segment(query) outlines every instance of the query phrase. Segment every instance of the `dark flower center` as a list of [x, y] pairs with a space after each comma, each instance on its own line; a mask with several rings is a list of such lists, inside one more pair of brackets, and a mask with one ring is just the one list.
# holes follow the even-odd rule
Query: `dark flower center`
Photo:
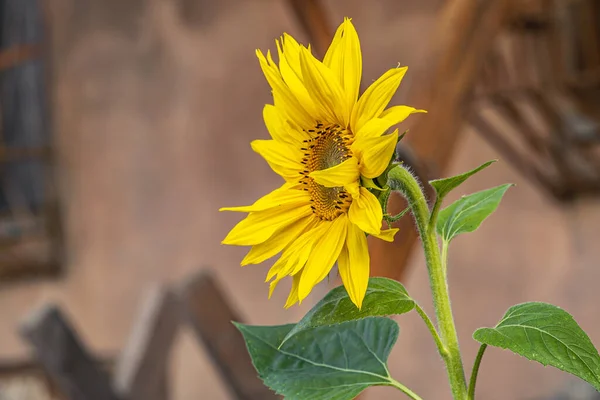
[[306, 167], [301, 173], [304, 177], [300, 180], [310, 194], [313, 213], [322, 220], [333, 220], [342, 214], [347, 212], [353, 199], [342, 186], [329, 188], [321, 185], [307, 175], [311, 172], [326, 169], [338, 165], [352, 156], [349, 146], [349, 142], [352, 136], [349, 132], [338, 125], [325, 125], [318, 123], [315, 128], [307, 131], [312, 138], [304, 141], [305, 145], [302, 149], [304, 153], [302, 164]]

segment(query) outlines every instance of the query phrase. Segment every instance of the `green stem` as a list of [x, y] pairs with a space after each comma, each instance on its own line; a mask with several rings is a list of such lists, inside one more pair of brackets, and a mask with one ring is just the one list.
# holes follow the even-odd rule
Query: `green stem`
[[428, 228], [428, 231], [435, 231], [437, 220], [441, 205], [442, 202], [438, 195], [435, 202], [434, 205], [429, 218]]
[[442, 267], [444, 275], [445, 276], [447, 276], [447, 267], [448, 255], [447, 257], [448, 251], [448, 243], [446, 240], [442, 240], [442, 244], [441, 257]]
[[475, 396], [475, 390], [478, 373], [481, 361], [487, 346], [486, 344], [482, 344], [475, 359], [471, 375], [470, 380], [468, 391], [468, 395], [467, 400], [474, 400]]
[[442, 341], [436, 329], [428, 315], [425, 312], [419, 305], [415, 303], [415, 309], [421, 317], [425, 323], [429, 330], [435, 342], [437, 347], [440, 354], [444, 359], [448, 357], [448, 351]]
[[423, 400], [422, 398], [405, 386], [392, 378], [389, 378], [390, 383], [389, 385], [394, 387], [398, 389], [404, 393], [409, 397], [414, 400]]
[[[454, 399], [459, 400], [466, 399], [467, 389], [463, 366], [458, 342], [458, 338], [453, 318], [446, 279], [444, 272], [438, 244], [435, 229], [428, 229], [431, 215], [421, 187], [411, 173], [399, 165], [388, 173], [389, 185], [392, 189], [400, 191], [406, 198], [414, 215], [424, 250], [432, 294], [442, 342], [445, 344], [448, 354], [444, 360]], [[432, 221], [434, 227], [436, 221]]]

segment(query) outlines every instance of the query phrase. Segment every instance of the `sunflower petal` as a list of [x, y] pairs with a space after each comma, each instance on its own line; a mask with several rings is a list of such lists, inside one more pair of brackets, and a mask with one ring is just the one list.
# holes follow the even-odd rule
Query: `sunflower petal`
[[308, 139], [309, 137], [306, 133], [301, 130], [295, 129], [291, 126], [279, 109], [273, 105], [268, 104], [263, 107], [263, 118], [268, 131], [273, 139], [282, 142], [298, 147], [304, 139]]
[[299, 302], [298, 291], [301, 275], [301, 273], [297, 273], [297, 274], [293, 276], [292, 286], [288, 297], [286, 302], [284, 306], [286, 309], [289, 308], [298, 302]]
[[284, 276], [280, 277], [278, 277], [274, 280], [269, 283], [269, 288], [268, 299], [271, 299], [272, 295], [278, 284], [283, 278]]
[[384, 111], [379, 118], [373, 118], [365, 123], [356, 135], [357, 138], [377, 137], [382, 135], [391, 127], [405, 120], [410, 114], [417, 113], [426, 113], [426, 111], [407, 106], [394, 106]]
[[350, 298], [355, 305], [360, 309], [367, 289], [369, 278], [370, 260], [366, 236], [355, 224], [349, 224], [347, 234], [346, 243], [340, 255], [338, 262], [338, 269], [343, 283]]
[[345, 18], [343, 23], [339, 27], [325, 56], [323, 62], [333, 73], [337, 78], [344, 90], [344, 95], [348, 109], [351, 110], [357, 100], [359, 91], [362, 72], [362, 57], [359, 38], [357, 33], [350, 19]]
[[285, 250], [281, 256], [269, 271], [267, 275], [266, 281], [270, 280], [276, 275], [280, 278], [290, 275], [294, 275], [300, 271], [304, 266], [309, 257], [313, 247], [321, 238], [326, 233], [330, 223], [323, 222], [319, 221], [316, 225], [301, 235]]
[[315, 106], [302, 80], [302, 76], [299, 58], [300, 47], [291, 36], [287, 36], [281, 39], [281, 43], [276, 41], [279, 59], [279, 68], [282, 78], [289, 88], [291, 92], [295, 95], [301, 105], [306, 109], [309, 114], [314, 114], [315, 110]]
[[364, 187], [360, 187], [360, 196], [354, 199], [349, 209], [348, 217], [352, 223], [357, 225], [362, 231], [373, 235], [377, 235], [380, 233], [383, 216], [381, 206], [377, 198]]
[[287, 117], [301, 127], [306, 128], [312, 125], [314, 121], [311, 116], [301, 104], [284, 81], [279, 70], [272, 60], [269, 52], [267, 52], [267, 59], [259, 49], [256, 52], [260, 65], [267, 80], [272, 89], [276, 106], [281, 106], [286, 112]]
[[272, 208], [267, 210], [251, 213], [233, 228], [222, 242], [222, 244], [235, 245], [256, 245], [264, 242], [272, 236], [275, 231], [284, 226], [293, 223], [302, 218], [312, 214], [311, 206], [307, 205], [302, 207], [294, 206]]
[[302, 271], [298, 291], [299, 302], [304, 300], [308, 295], [314, 286], [324, 279], [330, 271], [338, 258], [345, 240], [348, 223], [347, 217], [342, 215], [329, 224], [329, 228], [326, 233], [314, 247], [307, 262]]
[[287, 183], [281, 187], [262, 197], [250, 206], [226, 207], [220, 208], [219, 211], [251, 212], [263, 211], [271, 208], [289, 205], [295, 205], [308, 204], [310, 201], [310, 195], [305, 191], [301, 190], [291, 189], [291, 184]]
[[357, 157], [352, 157], [333, 167], [322, 170], [314, 171], [309, 174], [317, 183], [326, 187], [339, 187], [351, 184], [358, 181], [360, 175], [358, 161]]
[[389, 242], [394, 242], [394, 238], [395, 234], [400, 230], [397, 228], [390, 228], [392, 229], [383, 230], [378, 234], [373, 234], [371, 235], [380, 239]]
[[312, 215], [301, 219], [294, 223], [283, 227], [274, 233], [269, 239], [262, 243], [254, 246], [251, 249], [242, 261], [240, 265], [244, 266], [250, 264], [258, 264], [274, 256], [285, 248], [301, 234], [302, 234], [305, 229], [309, 228], [311, 224], [315, 222], [315, 218]]
[[284, 143], [274, 140], [253, 140], [251, 144], [252, 149], [263, 157], [274, 171], [281, 176], [288, 180], [292, 180], [300, 178], [299, 172], [305, 169], [301, 163], [302, 153], [294, 147]]
[[353, 132], [359, 132], [364, 125], [370, 120], [374, 118], [378, 118], [386, 107], [397, 90], [399, 85], [407, 70], [407, 67], [390, 69], [373, 83], [363, 94], [358, 101], [352, 112], [351, 125]]
[[331, 71], [319, 61], [305, 48], [301, 48], [300, 57], [300, 62], [304, 84], [307, 89], [317, 108], [324, 115], [317, 115], [317, 119], [325, 119], [331, 122], [336, 122], [345, 128], [348, 124], [350, 112], [344, 100], [343, 91], [337, 79]]
[[287, 63], [294, 73], [302, 80], [302, 73], [300, 63], [300, 57], [301, 45], [290, 35], [284, 32], [281, 42], [281, 49], [286, 59]]
[[379, 137], [375, 137], [356, 140], [352, 145], [352, 149], [354, 153], [359, 155], [360, 159], [360, 172], [364, 177], [372, 179], [381, 175], [388, 166], [394, 153], [398, 139], [398, 130], [396, 129], [393, 133]]

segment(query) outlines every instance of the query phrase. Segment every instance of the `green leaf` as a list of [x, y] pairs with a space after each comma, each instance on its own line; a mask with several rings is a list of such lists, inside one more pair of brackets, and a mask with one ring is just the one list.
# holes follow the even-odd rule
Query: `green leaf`
[[254, 326], [235, 324], [243, 335], [254, 365], [265, 385], [289, 400], [351, 400], [367, 387], [375, 385], [388, 385], [392, 383], [386, 364], [390, 352], [398, 337], [399, 327], [393, 320], [377, 317], [372, 317], [331, 326], [324, 326], [300, 332], [282, 345], [282, 340], [295, 325], [267, 326]]
[[320, 326], [332, 325], [347, 321], [359, 319], [371, 316], [385, 316], [402, 314], [411, 311], [415, 306], [414, 300], [410, 298], [405, 288], [399, 282], [386, 278], [376, 277], [370, 279], [366, 294], [360, 311], [349, 298], [346, 289], [342, 286], [334, 288], [305, 315], [295, 327], [289, 332], [284, 341], [301, 331]]
[[544, 365], [550, 365], [574, 375], [586, 381], [600, 391], [600, 357], [598, 352], [587, 335], [567, 312], [551, 304], [533, 302], [517, 305], [510, 308], [498, 325], [494, 328], [481, 328], [475, 331], [473, 335], [475, 340], [488, 345], [510, 350], [530, 360], [536, 361]]
[[437, 197], [436, 201], [440, 201], [451, 191], [460, 185], [473, 175], [489, 166], [498, 160], [493, 160], [487, 162], [476, 168], [472, 170], [462, 174], [456, 176], [440, 179], [429, 181], [430, 185], [435, 189]]
[[438, 217], [436, 229], [438, 233], [444, 240], [448, 242], [456, 236], [462, 233], [475, 231], [485, 219], [495, 211], [504, 194], [512, 184], [506, 184], [497, 187], [485, 190], [466, 196], [464, 196], [441, 211]]

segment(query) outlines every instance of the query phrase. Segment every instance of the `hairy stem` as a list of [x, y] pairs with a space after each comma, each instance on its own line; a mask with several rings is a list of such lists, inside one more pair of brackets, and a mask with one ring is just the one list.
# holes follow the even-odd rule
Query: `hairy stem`
[[390, 386], [394, 387], [406, 394], [409, 397], [414, 400], [423, 400], [423, 399], [411, 390], [404, 385], [397, 381], [392, 378], [390, 378]]
[[486, 344], [482, 344], [475, 359], [471, 375], [470, 380], [468, 391], [468, 400], [474, 400], [475, 396], [475, 390], [478, 373], [481, 361], [487, 346]]
[[418, 304], [415, 304], [415, 309], [421, 317], [425, 323], [431, 334], [435, 342], [439, 352], [443, 359], [448, 357], [448, 351], [442, 341], [436, 329], [428, 315], [425, 312]]
[[442, 267], [444, 275], [445, 276], [447, 276], [447, 266], [448, 258], [447, 260], [448, 254], [448, 244], [449, 244], [446, 240], [442, 240], [442, 246], [441, 255]]
[[421, 187], [411, 173], [399, 165], [388, 173], [389, 185], [392, 189], [401, 192], [407, 200], [414, 216], [424, 250], [434, 304], [442, 343], [447, 351], [447, 356], [443, 358], [445, 363], [454, 399], [461, 400], [466, 399], [467, 389], [464, 371], [459, 347], [457, 334], [453, 318], [447, 284], [437, 239], [435, 229], [429, 229], [431, 225], [435, 227], [436, 220], [430, 220], [431, 215]]

